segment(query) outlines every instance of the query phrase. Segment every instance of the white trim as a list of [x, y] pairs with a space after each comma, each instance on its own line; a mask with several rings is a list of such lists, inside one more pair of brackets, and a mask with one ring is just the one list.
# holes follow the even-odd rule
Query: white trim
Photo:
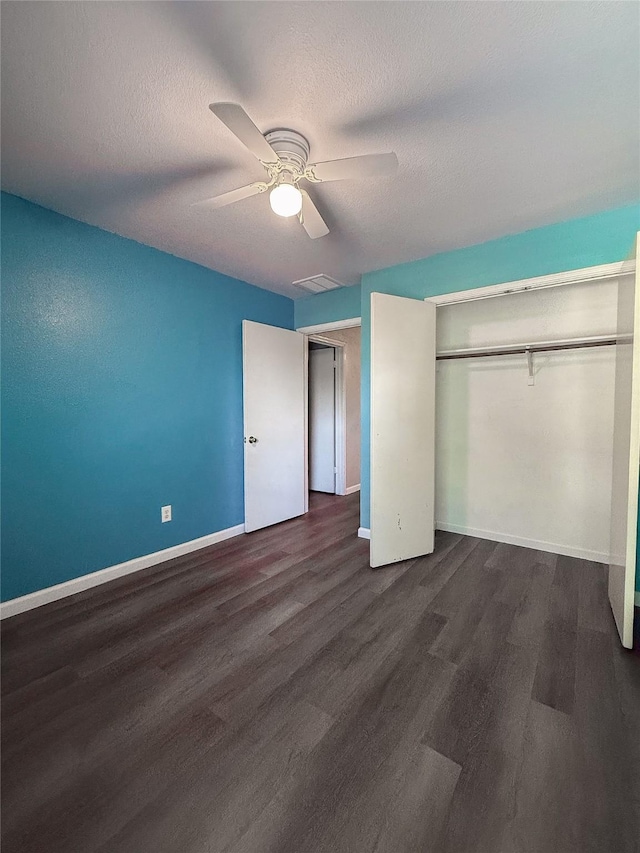
[[[634, 299], [631, 335], [632, 354], [629, 425], [628, 441], [629, 467], [627, 499], [626, 546], [625, 558], [622, 564], [625, 570], [623, 600], [624, 616], [619, 625], [619, 615], [616, 607], [614, 614], [623, 646], [627, 648], [633, 648], [634, 640], [634, 620], [635, 584], [637, 573], [637, 533], [639, 502], [640, 470], [640, 266], [636, 270], [634, 286]], [[637, 260], [640, 255], [640, 232], [637, 232], [633, 250], [633, 257]], [[610, 588], [609, 599], [613, 602]], [[617, 318], [620, 325], [620, 311]]]
[[345, 341], [334, 340], [324, 335], [316, 334], [308, 334], [307, 336], [309, 340], [314, 342], [323, 344], [327, 346], [334, 347], [343, 348], [347, 345]]
[[358, 537], [370, 540], [371, 537], [370, 532], [370, 528], [367, 528], [359, 527], [358, 532]]
[[437, 305], [442, 305], [473, 301], [480, 299], [496, 297], [512, 293], [566, 285], [613, 278], [632, 273], [635, 268], [635, 262], [627, 260], [622, 262], [617, 262], [526, 279], [448, 293], [425, 298], [425, 301], [433, 302]]
[[87, 574], [53, 586], [45, 588], [23, 596], [9, 600], [0, 604], [0, 619], [4, 619], [105, 583], [110, 581], [223, 541], [243, 533], [245, 528], [243, 523], [202, 537]]
[[608, 553], [562, 545], [544, 541], [540, 541], [498, 532], [472, 528], [460, 525], [436, 522], [436, 529], [444, 531], [528, 548], [556, 554], [578, 558], [600, 563], [608, 564], [610, 559]]
[[355, 485], [347, 487], [345, 490], [345, 495], [349, 495], [355, 493], [355, 492], [359, 492], [361, 487], [360, 484], [355, 484]]
[[304, 392], [304, 491], [304, 515], [309, 511], [309, 342], [308, 338], [303, 349], [303, 370]]
[[362, 321], [361, 317], [332, 321], [330, 322], [303, 327], [297, 327], [296, 331], [307, 335], [321, 332], [344, 329], [347, 328], [358, 327], [362, 325]]

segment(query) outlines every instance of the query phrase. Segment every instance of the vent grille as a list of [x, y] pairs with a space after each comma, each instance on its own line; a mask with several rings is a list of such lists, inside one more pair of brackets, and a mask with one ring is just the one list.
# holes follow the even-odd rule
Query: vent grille
[[346, 286], [345, 285], [329, 276], [324, 274], [320, 274], [292, 282], [294, 286], [306, 292], [314, 294]]

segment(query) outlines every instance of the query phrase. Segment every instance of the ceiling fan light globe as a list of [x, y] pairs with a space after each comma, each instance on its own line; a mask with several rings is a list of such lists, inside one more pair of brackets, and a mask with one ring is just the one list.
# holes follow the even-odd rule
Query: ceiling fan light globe
[[302, 194], [296, 186], [287, 183], [283, 183], [271, 189], [270, 196], [270, 205], [273, 212], [282, 217], [290, 217], [298, 214], [302, 207]]

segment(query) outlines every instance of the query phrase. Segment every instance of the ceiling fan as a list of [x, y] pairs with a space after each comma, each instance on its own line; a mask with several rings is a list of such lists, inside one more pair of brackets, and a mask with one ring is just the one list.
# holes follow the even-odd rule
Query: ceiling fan
[[301, 224], [310, 238], [315, 239], [328, 234], [329, 230], [308, 193], [298, 185], [303, 179], [311, 183], [380, 176], [392, 174], [397, 170], [398, 161], [395, 153], [365, 155], [318, 163], [308, 164], [310, 149], [308, 141], [301, 134], [289, 129], [273, 130], [263, 135], [240, 105], [233, 103], [224, 102], [211, 104], [210, 109], [262, 164], [269, 178], [265, 181], [258, 181], [198, 203], [215, 209], [270, 190], [270, 205], [275, 214], [285, 217], [297, 215]]

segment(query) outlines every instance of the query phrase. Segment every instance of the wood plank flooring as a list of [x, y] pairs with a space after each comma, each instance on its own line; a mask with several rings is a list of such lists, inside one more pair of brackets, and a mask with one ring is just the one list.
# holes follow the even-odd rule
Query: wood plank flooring
[[308, 516], [237, 538], [3, 622], [2, 851], [6, 853], [425, 853], [634, 853], [640, 849], [640, 656], [620, 649], [607, 602], [605, 568], [595, 563], [439, 532], [434, 555], [373, 571], [368, 566], [368, 542], [357, 539], [358, 497], [313, 496]]

